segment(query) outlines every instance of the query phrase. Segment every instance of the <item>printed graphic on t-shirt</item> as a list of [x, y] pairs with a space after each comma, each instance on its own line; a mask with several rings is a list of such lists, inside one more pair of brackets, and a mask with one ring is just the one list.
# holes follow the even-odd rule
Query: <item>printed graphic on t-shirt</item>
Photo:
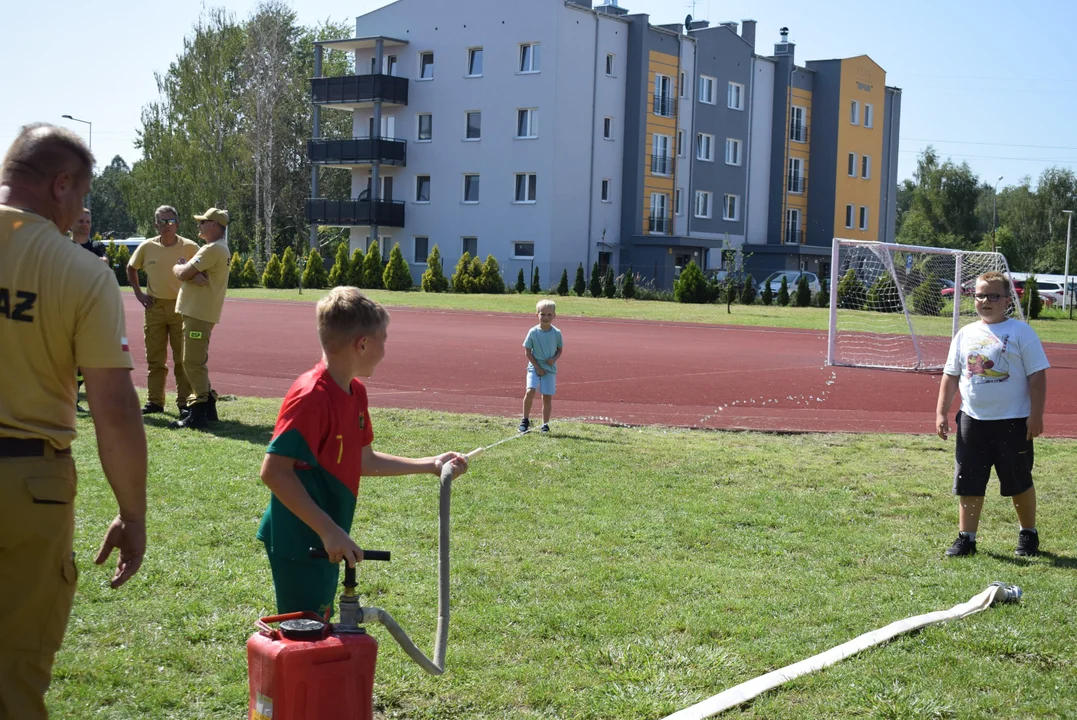
[[985, 384], [1003, 382], [1009, 379], [1009, 364], [1006, 358], [1006, 351], [1010, 335], [1001, 335], [997, 336], [990, 334], [974, 344], [967, 357], [967, 370], [969, 378], [971, 384]]

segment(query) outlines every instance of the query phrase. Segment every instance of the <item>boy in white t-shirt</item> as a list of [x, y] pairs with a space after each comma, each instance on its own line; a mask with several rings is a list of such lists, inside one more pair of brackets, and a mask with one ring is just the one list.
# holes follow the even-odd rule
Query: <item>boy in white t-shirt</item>
[[1040, 542], [1036, 528], [1036, 496], [1031, 473], [1033, 465], [1033, 438], [1042, 434], [1046, 391], [1046, 369], [1050, 367], [1038, 337], [1028, 324], [1006, 317], [1010, 306], [1010, 280], [1000, 272], [987, 272], [977, 278], [974, 305], [980, 320], [964, 327], [953, 337], [938, 396], [936, 424], [937, 434], [945, 441], [950, 430], [947, 418], [956, 390], [960, 390], [962, 405], [956, 417], [956, 436], [954, 493], [959, 499], [959, 536], [945, 554], [950, 557], [970, 555], [976, 553], [976, 534], [992, 465], [999, 479], [1001, 495], [1011, 497], [1021, 525], [1015, 555], [1025, 557], [1037, 554]]

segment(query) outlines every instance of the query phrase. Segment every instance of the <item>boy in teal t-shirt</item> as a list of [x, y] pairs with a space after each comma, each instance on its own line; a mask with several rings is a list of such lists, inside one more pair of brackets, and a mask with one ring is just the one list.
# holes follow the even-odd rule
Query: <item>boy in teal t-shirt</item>
[[548, 433], [550, 429], [548, 424], [552, 413], [552, 402], [556, 389], [556, 364], [563, 352], [563, 343], [561, 331], [552, 324], [556, 316], [556, 306], [554, 300], [544, 299], [538, 302], [536, 308], [539, 324], [530, 329], [523, 343], [528, 363], [525, 395], [523, 401], [523, 418], [518, 428], [521, 434], [530, 430], [530, 421], [529, 416], [536, 391], [541, 392], [543, 409], [543, 423], [540, 429], [542, 433]]

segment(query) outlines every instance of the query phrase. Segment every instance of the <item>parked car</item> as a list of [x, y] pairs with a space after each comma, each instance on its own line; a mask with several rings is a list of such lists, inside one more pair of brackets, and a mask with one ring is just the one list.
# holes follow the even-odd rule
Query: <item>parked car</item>
[[[743, 285], [745, 278], [750, 276], [742, 270], [735, 270], [733, 271], [721, 269], [722, 270], [711, 270], [707, 271], [706, 276], [709, 281], [713, 279], [719, 284], [723, 284], [732, 276], [733, 281], [739, 285]], [[753, 284], [758, 286], [758, 283], [753, 279]]]
[[[1043, 282], [1037, 281], [1039, 295], [1044, 307], [1051, 307], [1057, 302], [1061, 302], [1061, 284], [1057, 283]], [[1014, 279], [1013, 282], [1015, 291], [1019, 299], [1023, 299], [1025, 279]], [[1053, 285], [1058, 291], [1052, 294], [1049, 289]]]
[[788, 292], [792, 295], [795, 291], [801, 275], [807, 276], [809, 288], [813, 294], [818, 293], [821, 289], [821, 284], [816, 274], [811, 272], [791, 271], [778, 271], [769, 276], [758, 285], [762, 291], [769, 283], [772, 293], [778, 293], [780, 289], [783, 275], [786, 279]]

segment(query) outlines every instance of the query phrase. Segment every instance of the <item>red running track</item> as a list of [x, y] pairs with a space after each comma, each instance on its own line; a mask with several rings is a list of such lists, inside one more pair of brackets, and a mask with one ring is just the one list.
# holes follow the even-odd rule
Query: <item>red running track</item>
[[[559, 316], [556, 323], [564, 334], [565, 353], [559, 369], [554, 419], [574, 418], [610, 423], [780, 431], [932, 433], [939, 375], [831, 367], [825, 366], [827, 334], [815, 331], [719, 326]], [[535, 320], [533, 315], [399, 308], [392, 308], [386, 358], [366, 383], [373, 407], [416, 408], [517, 418], [520, 412], [526, 364], [521, 342]], [[210, 371], [214, 387], [222, 393], [282, 398], [295, 378], [320, 359], [312, 303], [229, 299], [211, 342]], [[1051, 364], [1045, 435], [1077, 438], [1077, 345], [1049, 344], [1046, 349]], [[138, 385], [144, 385], [146, 369], [140, 319], [142, 310], [131, 294], [124, 294]]]

